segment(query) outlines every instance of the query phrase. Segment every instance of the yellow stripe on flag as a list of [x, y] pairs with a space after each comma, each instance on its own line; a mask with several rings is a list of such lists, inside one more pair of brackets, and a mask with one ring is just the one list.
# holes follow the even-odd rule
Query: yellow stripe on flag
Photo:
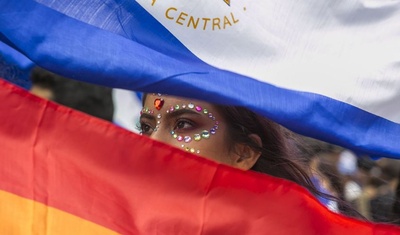
[[119, 234], [106, 228], [76, 216], [31, 200], [0, 190], [0, 234], [15, 235], [38, 235], [42, 234], [71, 235], [71, 234], [78, 235], [88, 235], [93, 234], [100, 235]]

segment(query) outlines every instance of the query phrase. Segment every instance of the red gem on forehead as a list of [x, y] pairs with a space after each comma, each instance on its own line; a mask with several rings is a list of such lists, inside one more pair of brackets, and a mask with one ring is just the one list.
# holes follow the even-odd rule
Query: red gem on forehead
[[164, 100], [159, 98], [158, 98], [154, 100], [154, 107], [158, 110], [159, 110], [163, 107], [164, 103]]

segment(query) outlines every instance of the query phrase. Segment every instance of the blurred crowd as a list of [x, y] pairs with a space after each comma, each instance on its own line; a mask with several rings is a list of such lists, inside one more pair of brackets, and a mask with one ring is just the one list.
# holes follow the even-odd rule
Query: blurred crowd
[[[400, 207], [399, 203], [400, 189], [399, 181], [400, 175], [400, 160], [384, 158], [379, 158], [375, 159], [369, 156], [357, 154], [347, 149], [307, 137], [302, 137], [305, 144], [302, 149], [303, 155], [311, 170], [314, 177], [318, 179], [317, 184], [321, 186], [327, 193], [335, 196], [343, 200], [358, 211], [363, 216], [370, 221], [396, 224], [400, 225]], [[332, 210], [340, 211], [340, 208], [333, 207]]]

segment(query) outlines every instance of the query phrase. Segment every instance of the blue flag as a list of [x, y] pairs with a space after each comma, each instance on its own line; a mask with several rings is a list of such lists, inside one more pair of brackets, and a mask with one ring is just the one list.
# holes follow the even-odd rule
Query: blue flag
[[322, 2], [317, 0], [296, 2], [288, 0], [278, 1], [209, 1], [195, 2], [144, 0], [133, 1], [127, 0], [24, 0], [14, 1], [0, 0], [0, 39], [27, 56], [40, 66], [70, 78], [113, 87], [145, 92], [157, 92], [205, 100], [210, 102], [245, 106], [299, 133], [349, 148], [355, 151], [378, 156], [400, 158], [400, 111], [396, 101], [400, 100], [400, 36], [398, 29], [400, 18], [400, 5], [394, 1], [369, 2], [354, 0], [339, 2], [333, 0]]
[[6, 44], [0, 41], [0, 76], [28, 90], [31, 86], [31, 82], [29, 78], [31, 69], [34, 65], [34, 63], [19, 52]]

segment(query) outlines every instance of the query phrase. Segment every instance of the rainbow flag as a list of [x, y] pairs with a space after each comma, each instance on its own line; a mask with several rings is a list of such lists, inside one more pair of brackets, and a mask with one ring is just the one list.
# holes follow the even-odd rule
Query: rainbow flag
[[400, 234], [400, 227], [364, 222], [342, 216], [328, 210], [303, 188], [291, 182], [259, 173], [243, 171], [219, 164], [125, 130], [107, 122], [36, 97], [4, 80], [0, 80], [0, 99], [8, 102], [0, 102], [0, 218], [0, 234], [58, 234], [201, 234], [298, 234], [377, 235]]

